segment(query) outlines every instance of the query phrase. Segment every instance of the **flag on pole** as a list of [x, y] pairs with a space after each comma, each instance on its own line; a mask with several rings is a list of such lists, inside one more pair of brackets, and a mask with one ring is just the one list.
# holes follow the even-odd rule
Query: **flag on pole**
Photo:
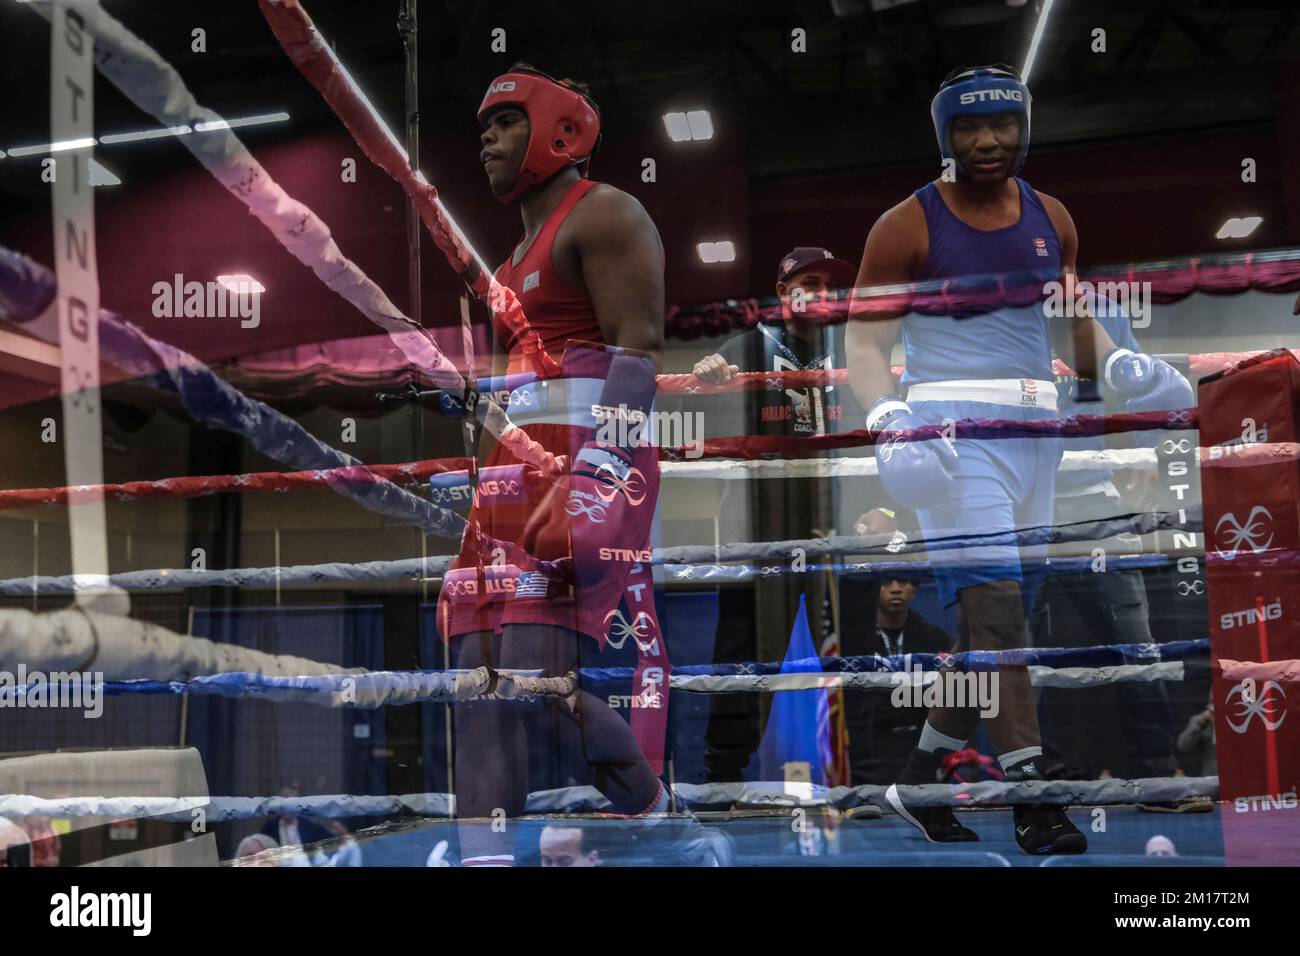
[[[826, 784], [826, 770], [831, 764], [830, 735], [831, 722], [826, 688], [815, 688], [807, 690], [774, 692], [770, 712], [760, 748], [751, 760], [745, 775], [748, 780], [801, 782], [820, 785]], [[809, 625], [805, 599], [802, 595], [781, 673], [821, 673]]]
[[[846, 719], [844, 692], [842, 687], [833, 687], [826, 690], [829, 729], [828, 734], [829, 759], [826, 764], [826, 785], [833, 787], [850, 785], [850, 771], [848, 753], [849, 740]], [[839, 657], [842, 653], [833, 601], [832, 589], [837, 585], [833, 574], [828, 574], [827, 586], [823, 595], [821, 657]]]

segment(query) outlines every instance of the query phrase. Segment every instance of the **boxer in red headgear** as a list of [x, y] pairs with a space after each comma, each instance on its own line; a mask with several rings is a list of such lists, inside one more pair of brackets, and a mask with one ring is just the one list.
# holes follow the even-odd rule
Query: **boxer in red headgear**
[[[582, 88], [520, 64], [491, 83], [480, 108], [482, 160], [493, 193], [504, 203], [518, 203], [525, 234], [495, 277], [518, 296], [529, 324], [564, 371], [563, 377], [514, 389], [507, 406], [512, 422], [553, 455], [566, 457], [571, 468], [538, 499], [485, 506], [482, 495], [470, 514], [488, 538], [512, 541], [542, 560], [570, 560], [575, 575], [570, 585], [521, 572], [502, 588], [493, 554], [477, 554], [470, 534], [440, 596], [439, 622], [461, 668], [534, 669], [555, 677], [578, 671], [581, 634], [598, 642], [635, 640], [642, 656], [663, 654], [647, 561], [658, 483], [657, 450], [645, 439], [654, 397], [656, 364], [664, 327], [664, 253], [655, 225], [636, 198], [584, 175], [599, 138], [600, 112]], [[668, 810], [668, 795], [627, 724], [606, 702], [580, 690], [565, 700], [549, 698], [530, 710], [483, 700], [456, 706], [456, 808], [461, 819], [522, 815], [528, 790], [528, 745], [547, 738], [555, 766], [589, 775], [617, 812], [634, 815]], [[461, 823], [461, 859], [474, 866], [513, 863], [513, 833], [498, 826]], [[504, 327], [496, 327], [508, 374], [535, 371]], [[488, 465], [511, 465], [519, 460], [497, 444]], [[643, 699], [666, 706], [666, 685]]]
[[[503, 203], [514, 202], [535, 186], [546, 184], [556, 174], [573, 166], [587, 167], [600, 139], [600, 115], [597, 106], [580, 87], [570, 81], [558, 81], [530, 67], [519, 65], [491, 83], [478, 112], [480, 123], [484, 126], [482, 159], [494, 192]], [[502, 165], [493, 169], [492, 160], [502, 161]], [[517, 141], [507, 134], [513, 128]], [[525, 125], [521, 128], [516, 125], [521, 118]]]

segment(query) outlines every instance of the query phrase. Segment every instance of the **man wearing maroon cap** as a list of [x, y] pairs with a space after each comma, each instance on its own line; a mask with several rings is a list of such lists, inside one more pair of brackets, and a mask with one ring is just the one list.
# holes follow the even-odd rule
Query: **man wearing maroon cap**
[[[782, 304], [782, 325], [762, 324], [725, 342], [718, 352], [705, 357], [694, 365], [695, 376], [707, 384], [724, 384], [741, 371], [778, 371], [843, 368], [843, 325], [828, 325], [834, 317], [836, 291], [851, 288], [857, 272], [850, 264], [821, 247], [797, 247], [780, 261], [775, 290]], [[837, 430], [828, 422], [841, 420], [840, 398], [851, 398], [849, 389], [829, 387], [764, 391], [757, 426], [748, 433], [766, 435], [818, 435]]]
[[[845, 369], [844, 322], [836, 322], [836, 292], [851, 288], [857, 273], [851, 265], [822, 247], [797, 247], [780, 259], [775, 290], [782, 305], [782, 323], [765, 323], [732, 338], [693, 366], [700, 382], [723, 385], [742, 372]], [[821, 613], [823, 579], [806, 575], [786, 575], [719, 589], [719, 616], [714, 652], [716, 664], [783, 659], [800, 594], [806, 593], [811, 618]], [[810, 437], [858, 428], [858, 404], [848, 385], [771, 390], [743, 392], [743, 435]], [[753, 541], [811, 538], [811, 529], [832, 527], [839, 502], [870, 500], [867, 487], [857, 493], [846, 486], [869, 479], [836, 479], [834, 489], [826, 478], [753, 482]], [[705, 761], [709, 781], [738, 781], [761, 739], [758, 697], [750, 694], [711, 694]], [[878, 582], [853, 582], [842, 587], [862, 589], [854, 605], [874, 609]], [[891, 527], [863, 529], [860, 533], [895, 530]], [[842, 533], [856, 533], [842, 520]]]

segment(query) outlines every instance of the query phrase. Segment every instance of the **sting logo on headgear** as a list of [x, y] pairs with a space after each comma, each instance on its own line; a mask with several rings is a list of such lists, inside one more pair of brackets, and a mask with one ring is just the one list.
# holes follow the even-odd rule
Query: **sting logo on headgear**
[[962, 115], [994, 115], [1008, 112], [1017, 114], [1021, 121], [1021, 137], [1018, 152], [1012, 164], [1011, 175], [1018, 173], [1027, 157], [1030, 135], [1031, 94], [1014, 68], [1001, 63], [987, 66], [958, 68], [949, 74], [932, 101], [931, 112], [942, 159], [956, 159], [951, 150], [950, 129], [953, 119]]
[[485, 127], [493, 113], [506, 106], [521, 108], [528, 116], [530, 125], [529, 143], [521, 164], [517, 182], [510, 191], [497, 197], [507, 204], [533, 186], [546, 180], [567, 167], [590, 160], [600, 139], [600, 112], [593, 100], [540, 71], [517, 68], [495, 79], [490, 85], [477, 113], [480, 124]]

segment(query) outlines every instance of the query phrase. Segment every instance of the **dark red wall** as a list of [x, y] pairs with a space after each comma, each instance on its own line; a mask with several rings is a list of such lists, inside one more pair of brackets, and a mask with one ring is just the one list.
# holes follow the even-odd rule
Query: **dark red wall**
[[[155, 335], [208, 359], [375, 331], [361, 315], [328, 290], [196, 164], [155, 182], [130, 182], [103, 194], [97, 208], [102, 302]], [[1300, 189], [1294, 181], [1300, 149], [1300, 120], [1288, 115], [1273, 129], [1224, 132], [1171, 142], [1032, 151], [1024, 176], [1037, 187], [1060, 198], [1072, 213], [1081, 236], [1080, 266], [1169, 258], [1220, 250], [1300, 245]], [[830, 180], [747, 185], [745, 148], [737, 132], [722, 125], [714, 142], [677, 148], [660, 135], [649, 136], [650, 148], [627, 144], [602, 150], [592, 173], [637, 195], [658, 223], [665, 243], [669, 301], [686, 304], [772, 293], [776, 262], [791, 246], [816, 244], [856, 263], [869, 228], [878, 215], [933, 175], [933, 163]], [[294, 196], [313, 208], [329, 226], [342, 249], [385, 289], [398, 308], [406, 308], [405, 198], [343, 134], [330, 132], [255, 152], [268, 171]], [[492, 199], [479, 166], [473, 127], [449, 130], [450, 139], [426, 141], [423, 167], [489, 263], [499, 263], [522, 233], [517, 213]], [[177, 272], [203, 281], [225, 271], [249, 271], [267, 284], [261, 329], [245, 330], [227, 320], [156, 319], [151, 316], [152, 284]], [[424, 321], [446, 325], [458, 320], [458, 282], [426, 240]], [[1247, 242], [1221, 243], [1212, 236], [1225, 217], [1262, 214], [1264, 226]], [[697, 259], [696, 242], [735, 239], [740, 257], [731, 266], [705, 266]], [[23, 249], [48, 260], [49, 222], [32, 221], [19, 231], [34, 240]], [[340, 161], [347, 156], [358, 159], [358, 183], [340, 182]], [[1253, 157], [1258, 163], [1258, 182], [1241, 183], [1241, 158]], [[641, 161], [647, 155], [657, 160], [656, 183], [641, 182]]]

